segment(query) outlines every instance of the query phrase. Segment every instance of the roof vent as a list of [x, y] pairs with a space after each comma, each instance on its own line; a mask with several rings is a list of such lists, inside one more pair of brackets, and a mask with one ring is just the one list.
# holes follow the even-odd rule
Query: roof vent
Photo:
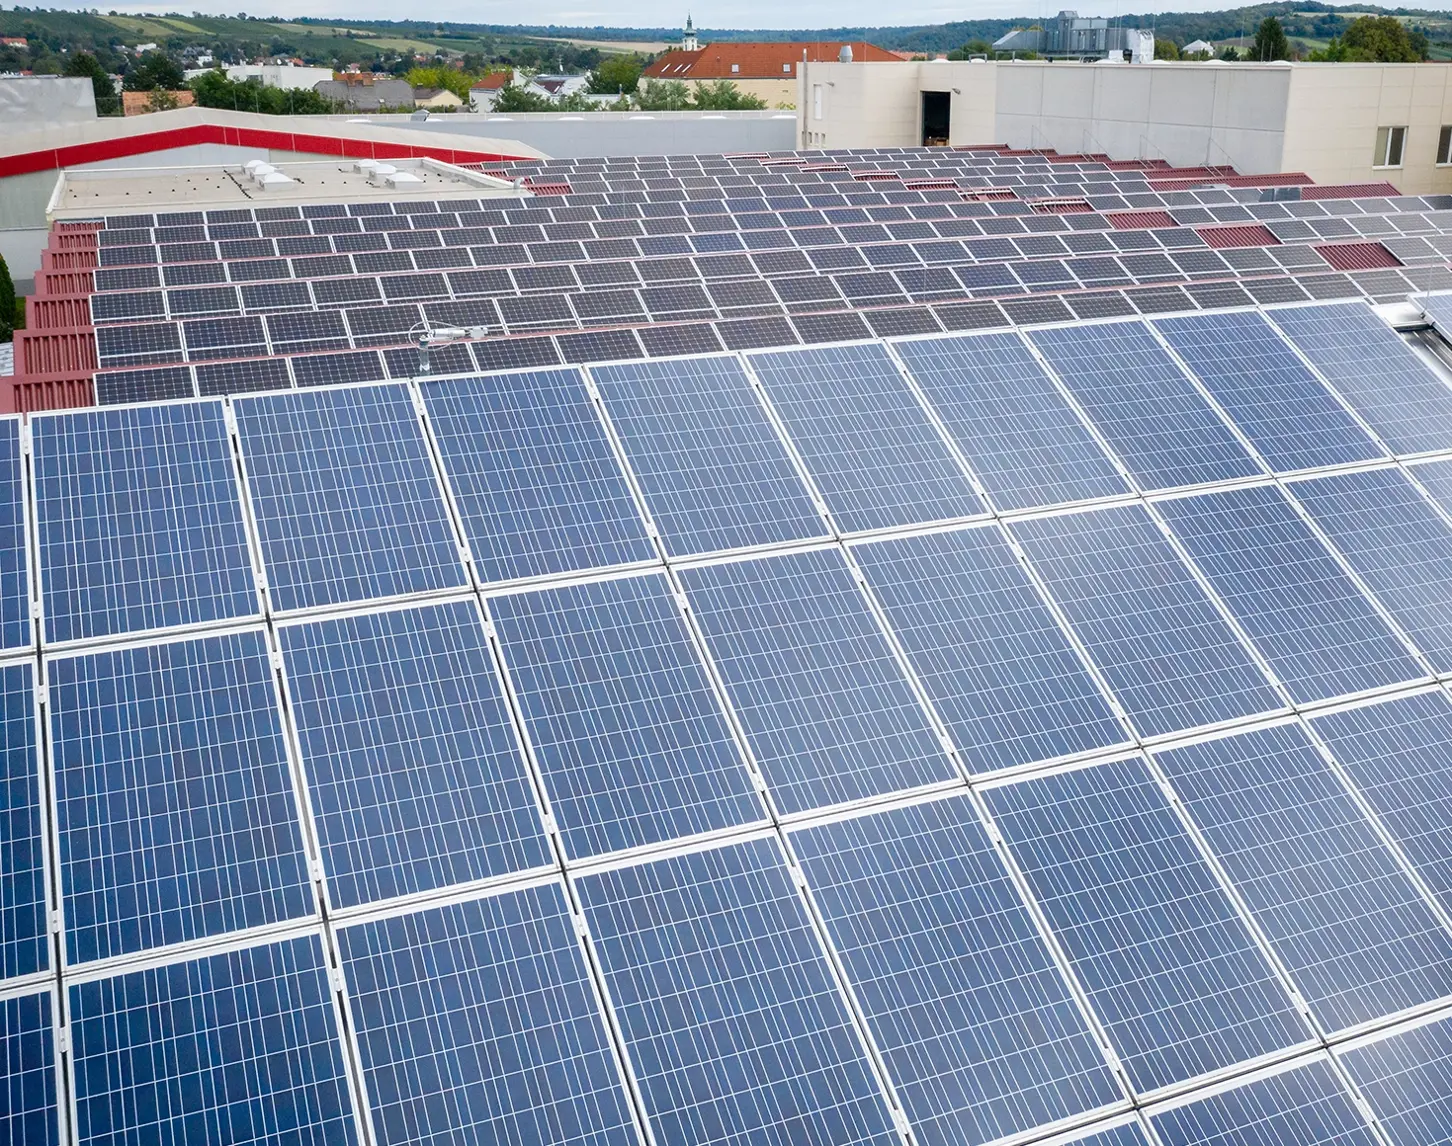
[[843, 44], [838, 55], [838, 61], [842, 63], [849, 63], [853, 62], [853, 52], [850, 44]]

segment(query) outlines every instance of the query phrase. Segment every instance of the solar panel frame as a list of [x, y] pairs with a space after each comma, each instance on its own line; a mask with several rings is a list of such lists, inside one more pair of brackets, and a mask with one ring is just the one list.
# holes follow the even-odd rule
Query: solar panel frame
[[[0, 853], [5, 859], [0, 880], [0, 991], [20, 982], [54, 974], [49, 919], [52, 909], [51, 835], [52, 807], [43, 772], [42, 719], [38, 665], [31, 659], [0, 663], [0, 778], [6, 800], [6, 815], [0, 822]], [[0, 1127], [6, 1116], [0, 1111]], [[0, 1091], [0, 1108], [5, 1103]]]
[[68, 1106], [62, 1095], [59, 1047], [62, 1040], [61, 1016], [53, 987], [47, 986], [0, 994], [0, 1062], [5, 1062], [8, 1084], [0, 1093], [0, 1138], [15, 1144], [47, 1146], [68, 1140], [70, 1118]]
[[1448, 1096], [1452, 1094], [1452, 1029], [1444, 1012], [1402, 1025], [1387, 1032], [1342, 1044], [1332, 1051], [1336, 1061], [1347, 1074], [1376, 1117], [1379, 1127], [1393, 1146], [1444, 1145], [1452, 1109]]
[[0, 417], [0, 655], [33, 648], [37, 637], [33, 600], [36, 583], [30, 539], [32, 507], [27, 473], [22, 422], [19, 416]]

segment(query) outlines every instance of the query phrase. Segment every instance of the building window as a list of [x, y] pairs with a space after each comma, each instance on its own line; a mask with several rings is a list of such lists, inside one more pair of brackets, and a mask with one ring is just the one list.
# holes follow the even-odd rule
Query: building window
[[1406, 127], [1378, 127], [1373, 167], [1402, 167]]
[[792, 70], [792, 64], [788, 62], [782, 65], [782, 70], [784, 74], [790, 74]]
[[1441, 165], [1452, 164], [1452, 126], [1441, 126], [1440, 130], [1436, 164]]
[[740, 68], [740, 64], [733, 63], [731, 66], [731, 73], [739, 73]]
[[812, 84], [812, 96], [813, 120], [821, 120], [823, 116], [823, 85], [819, 84]]

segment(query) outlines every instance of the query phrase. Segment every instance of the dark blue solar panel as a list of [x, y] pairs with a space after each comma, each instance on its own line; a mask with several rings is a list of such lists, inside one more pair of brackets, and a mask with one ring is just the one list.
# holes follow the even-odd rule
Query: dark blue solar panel
[[1170, 356], [1140, 322], [1127, 322], [1035, 330], [1028, 335], [1141, 485], [1148, 489], [1162, 489], [1259, 474], [1261, 469]]
[[338, 604], [465, 586], [467, 582], [449, 516], [410, 394], [403, 384], [276, 393], [233, 401], [272, 607], [282, 610]]
[[1405, 454], [1452, 448], [1452, 390], [1421, 361], [1396, 332], [1360, 302], [1332, 306], [1280, 308], [1266, 312], [1394, 453]]
[[778, 810], [790, 814], [951, 780], [958, 777], [839, 551], [818, 549], [775, 557], [681, 570], [681, 581]]
[[868, 344], [753, 355], [750, 362], [840, 529], [847, 532], [930, 522], [984, 513], [984, 505], [882, 345]]
[[765, 813], [666, 579], [655, 574], [490, 598], [487, 606], [498, 628], [510, 679], [567, 854], [580, 858], [757, 822]]
[[1129, 759], [987, 789], [983, 798], [1123, 1062], [1133, 1088], [1141, 1094], [1305, 1042], [1310, 1036], [1290, 998], [1143, 762]]
[[1305, 507], [1344, 558], [1439, 671], [1452, 670], [1452, 526], [1402, 473], [1393, 468], [1332, 475], [1291, 485], [1291, 492]]
[[976, 336], [901, 342], [894, 346], [997, 507], [1007, 510], [1126, 494], [1131, 488], [1017, 334], [997, 333]]
[[581, 876], [576, 885], [647, 1115], [660, 1143], [819, 1143], [837, 1146], [896, 1146], [900, 1142], [880, 1088], [776, 841], [759, 837], [734, 845]]
[[28, 660], [0, 666], [0, 798], [4, 813], [0, 818], [0, 980], [48, 970], [50, 951], [45, 856], [47, 845], [43, 829], [41, 776], [35, 666]]
[[1372, 1110], [1392, 1146], [1448, 1146], [1452, 1141], [1452, 1020], [1446, 1019], [1395, 1031], [1387, 1037], [1353, 1046], [1337, 1056]]
[[452, 1143], [567, 1143], [573, 1146], [632, 1146], [639, 1141], [630, 1105], [562, 887], [557, 882], [339, 929], [339, 944], [375, 1140], [380, 1146], [445, 1146]]
[[791, 832], [791, 845], [918, 1141], [928, 1146], [991, 1142], [1119, 1102], [1122, 1095], [1075, 1000], [968, 798], [953, 797]]
[[1160, 502], [1158, 508], [1221, 599], [1294, 698], [1304, 703], [1372, 689], [1428, 675], [1278, 489], [1265, 485]]
[[966, 529], [853, 546], [853, 553], [923, 687], [972, 773], [983, 773], [1125, 744], [1128, 738], [1100, 690], [1025, 573], [1022, 564], [997, 529]]
[[51, 747], [55, 776], [56, 824], [68, 962], [89, 961], [307, 916], [315, 909], [271, 662], [264, 634], [256, 630], [52, 660], [48, 665]]
[[1279, 1072], [1180, 1106], [1151, 1114], [1151, 1123], [1164, 1146], [1378, 1146], [1379, 1141], [1327, 1060], [1318, 1058], [1294, 1070]]
[[26, 532], [24, 463], [18, 418], [0, 418], [0, 650], [30, 646], [34, 641], [31, 618], [28, 542]]
[[331, 904], [346, 907], [548, 865], [552, 857], [476, 604], [472, 600], [451, 602], [279, 628], [278, 634]]
[[1430, 691], [1313, 718], [1312, 725], [1419, 876], [1445, 910], [1452, 911], [1452, 834], [1446, 826], [1452, 822], [1452, 706], [1444, 692]]
[[246, 539], [229, 435], [220, 402], [205, 402], [104, 409], [34, 417], [31, 423], [41, 589], [47, 641], [58, 642], [254, 616], [260, 611]]
[[1138, 1122], [1123, 1122], [1110, 1129], [1085, 1133], [1082, 1137], [1074, 1137], [1063, 1142], [1061, 1146], [1150, 1146], [1149, 1140]]
[[1258, 313], [1242, 311], [1157, 320], [1154, 324], [1274, 470], [1285, 471], [1348, 463], [1385, 456], [1383, 451]]
[[481, 579], [490, 582], [646, 561], [656, 555], [624, 477], [577, 370], [546, 370], [420, 384], [442, 463]]
[[826, 536], [825, 525], [801, 481], [738, 360], [729, 356], [597, 367], [592, 372], [668, 551], [675, 556]]
[[1300, 725], [1280, 725], [1157, 754], [1156, 758], [1323, 1030], [1335, 1032], [1452, 995], [1452, 938]]
[[291, 1146], [350, 1146], [359, 1140], [324, 950], [317, 934], [312, 934], [68, 987], [76, 1141], [83, 1146], [137, 1146], [182, 1142], [287, 1143]]
[[0, 1140], [15, 1146], [54, 1146], [60, 1141], [57, 1096], [57, 1077], [52, 993], [46, 990], [0, 1001], [0, 1075], [6, 1082], [0, 1089]]
[[1233, 632], [1141, 505], [1016, 522], [1012, 530], [1136, 727], [1145, 735], [1159, 735], [1285, 707]]

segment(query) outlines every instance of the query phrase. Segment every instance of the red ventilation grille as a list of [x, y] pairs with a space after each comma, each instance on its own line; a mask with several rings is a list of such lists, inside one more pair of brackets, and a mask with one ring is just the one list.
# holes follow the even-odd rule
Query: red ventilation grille
[[900, 177], [897, 173], [888, 171], [861, 171], [852, 173], [854, 180], [868, 182], [899, 181]]
[[51, 330], [89, 327], [92, 323], [88, 299], [82, 296], [45, 296], [35, 295], [26, 299], [26, 328], [32, 330]]
[[60, 271], [43, 269], [36, 274], [36, 294], [43, 296], [88, 295], [94, 292], [94, 273], [90, 271]]
[[1263, 225], [1251, 225], [1196, 228], [1196, 232], [1211, 248], [1222, 249], [1248, 247], [1259, 247], [1279, 245], [1279, 239]]
[[979, 201], [995, 201], [1010, 200], [1018, 198], [1017, 194], [1011, 189], [982, 188], [962, 192], [962, 198], [966, 201], [972, 202]]
[[79, 375], [97, 370], [96, 339], [90, 330], [57, 332], [25, 330], [15, 332], [16, 376], [31, 375]]
[[1401, 267], [1401, 262], [1385, 247], [1379, 242], [1354, 243], [1321, 245], [1314, 248], [1333, 268], [1343, 271]]
[[1033, 212], [1040, 214], [1047, 214], [1060, 215], [1092, 212], [1093, 208], [1086, 200], [1048, 200], [1033, 202], [1032, 207]]
[[958, 184], [952, 179], [910, 179], [903, 181], [905, 188], [919, 191], [958, 190]]
[[1301, 188], [1301, 199], [1310, 200], [1349, 198], [1368, 198], [1400, 195], [1400, 191], [1388, 182], [1353, 184], [1310, 186]]
[[1171, 228], [1175, 226], [1175, 220], [1168, 212], [1155, 210], [1107, 213], [1106, 217], [1114, 229], [1121, 230]]
[[569, 183], [557, 182], [546, 182], [532, 183], [526, 180], [526, 188], [536, 195], [567, 195], [571, 193], [571, 187]]
[[46, 249], [41, 252], [41, 268], [49, 270], [80, 270], [96, 268], [99, 264], [98, 255], [96, 249], [74, 250], [60, 250]]

